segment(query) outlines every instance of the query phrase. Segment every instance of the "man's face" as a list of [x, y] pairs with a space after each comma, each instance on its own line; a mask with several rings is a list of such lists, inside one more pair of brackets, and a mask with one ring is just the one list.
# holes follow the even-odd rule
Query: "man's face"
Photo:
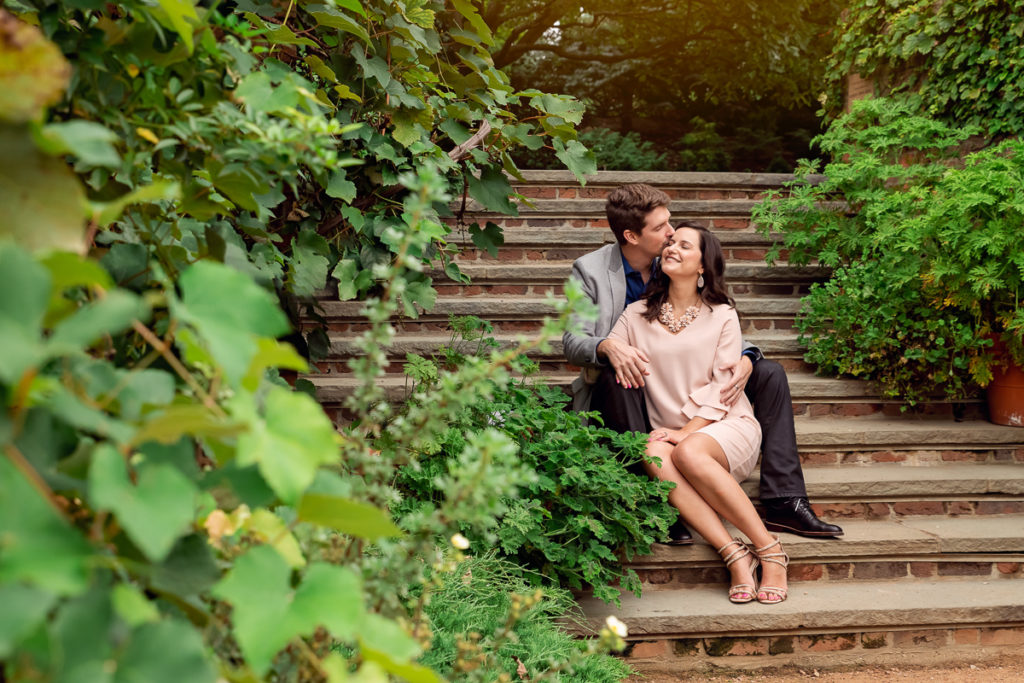
[[627, 241], [639, 248], [643, 254], [652, 260], [659, 256], [673, 234], [674, 230], [670, 224], [670, 213], [667, 207], [657, 207], [646, 215], [643, 230], [638, 234], [631, 231], [626, 232]]

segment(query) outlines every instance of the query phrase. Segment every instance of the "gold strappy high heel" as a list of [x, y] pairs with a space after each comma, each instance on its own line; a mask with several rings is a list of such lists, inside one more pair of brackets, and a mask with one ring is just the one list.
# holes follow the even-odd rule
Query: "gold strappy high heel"
[[[723, 557], [727, 569], [740, 559], [751, 556], [749, 547], [737, 538], [734, 538], [716, 551]], [[742, 583], [731, 586], [729, 590], [729, 598], [732, 603], [742, 604], [752, 602], [755, 598], [756, 586], [749, 584]], [[753, 576], [759, 564], [759, 560], [754, 556], [749, 568]], [[737, 547], [726, 555], [725, 551], [733, 546]]]
[[[788, 570], [789, 558], [788, 554], [783, 551], [778, 537], [775, 537], [775, 541], [761, 548], [755, 548], [754, 552], [758, 558], [763, 563], [773, 562]], [[757, 592], [757, 600], [763, 604], [778, 604], [787, 599], [789, 591], [785, 588], [766, 586], [762, 583]], [[778, 551], [773, 553], [766, 552], [778, 545]], [[765, 595], [765, 599], [760, 598], [762, 591]]]

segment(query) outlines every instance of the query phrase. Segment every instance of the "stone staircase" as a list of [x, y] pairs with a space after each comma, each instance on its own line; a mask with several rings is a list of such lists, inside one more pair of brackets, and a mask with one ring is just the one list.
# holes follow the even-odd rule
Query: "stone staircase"
[[[545, 295], [560, 293], [574, 258], [614, 239], [603, 216], [604, 197], [615, 185], [645, 181], [670, 193], [673, 219], [701, 220], [721, 238], [728, 262], [726, 275], [740, 312], [745, 337], [787, 368], [794, 401], [799, 446], [811, 500], [818, 514], [845, 527], [843, 539], [809, 540], [786, 534], [781, 536], [792, 559], [790, 600], [775, 606], [729, 604], [725, 596], [727, 574], [712, 549], [701, 543], [684, 548], [656, 545], [653, 554], [626, 562], [642, 576], [643, 597], [626, 594], [619, 609], [582, 595], [579, 602], [594, 627], [614, 613], [630, 627], [629, 662], [644, 673], [722, 668], [743, 670], [785, 665], [822, 668], [859, 664], [981, 660], [994, 654], [1024, 654], [1024, 429], [998, 426], [985, 422], [983, 405], [976, 400], [955, 406], [935, 401], [911, 415], [861, 381], [818, 377], [804, 362], [793, 324], [801, 294], [826, 272], [816, 267], [765, 266], [763, 257], [771, 242], [751, 227], [748, 214], [765, 190], [779, 187], [787, 175], [600, 172], [581, 189], [569, 173], [533, 170], [517, 188], [530, 204], [521, 204], [519, 217], [502, 217], [479, 212], [466, 217], [466, 223], [492, 221], [504, 227], [505, 243], [495, 259], [476, 250], [467, 234], [452, 234], [463, 249], [458, 263], [473, 282], [459, 285], [434, 272], [439, 297], [433, 313], [401, 322], [384, 385], [393, 396], [406, 390], [400, 367], [407, 352], [426, 354], [448, 340], [447, 314], [478, 316], [494, 323], [496, 339], [505, 346], [536, 329], [551, 307]], [[351, 340], [362, 325], [356, 303], [323, 301], [324, 314], [329, 322], [332, 356], [312, 379], [326, 408], [336, 411], [353, 384], [343, 360], [352, 352]], [[566, 387], [579, 370], [566, 364], [557, 342], [548, 353], [534, 356], [546, 381]], [[757, 472], [744, 485], [756, 503]]]

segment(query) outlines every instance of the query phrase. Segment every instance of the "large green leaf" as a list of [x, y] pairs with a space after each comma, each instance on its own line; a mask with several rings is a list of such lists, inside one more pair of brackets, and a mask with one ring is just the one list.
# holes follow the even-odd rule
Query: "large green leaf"
[[319, 290], [325, 287], [330, 263], [328, 257], [330, 250], [325, 239], [312, 231], [308, 230], [303, 232], [293, 241], [292, 250], [292, 255], [289, 261], [289, 280], [292, 285], [293, 292], [299, 297], [312, 297]]
[[189, 53], [193, 51], [194, 44], [193, 34], [200, 20], [195, 8], [196, 3], [191, 0], [156, 0], [162, 12], [158, 11], [154, 13], [159, 21], [179, 34], [186, 46]]
[[262, 337], [258, 342], [258, 350], [242, 382], [243, 387], [250, 391], [256, 391], [267, 368], [280, 368], [306, 372], [310, 369], [307, 361], [297, 353], [293, 345]]
[[294, 392], [282, 387], [274, 386], [266, 396], [264, 418], [260, 420], [250, 399], [241, 396], [230, 404], [235, 415], [249, 423], [251, 429], [238, 438], [237, 460], [240, 465], [256, 464], [267, 483], [285, 502], [295, 504], [313, 480], [319, 466], [335, 462], [338, 456], [338, 434], [318, 403], [306, 394]]
[[3, 607], [0, 611], [0, 661], [8, 658], [18, 642], [42, 622], [56, 599], [56, 595], [30, 586], [12, 583], [0, 586], [0, 603]]
[[237, 384], [246, 373], [258, 348], [255, 336], [279, 337], [290, 329], [287, 319], [270, 293], [257, 285], [247, 276], [226, 266], [203, 260], [182, 273], [179, 283], [182, 293], [182, 303], [173, 306], [174, 313], [194, 325], [211, 354], [224, 370], [226, 376], [232, 384]]
[[90, 202], [89, 207], [93, 220], [100, 226], [106, 227], [111, 223], [120, 218], [125, 209], [132, 204], [153, 202], [180, 198], [181, 192], [178, 182], [162, 179], [137, 188], [109, 202]]
[[440, 679], [433, 671], [411, 661], [419, 655], [421, 649], [417, 641], [408, 634], [396, 623], [374, 614], [368, 614], [360, 626], [359, 638], [363, 660], [376, 663], [386, 670], [412, 683], [439, 683]]
[[[309, 5], [304, 8], [316, 21], [319, 25], [334, 28], [356, 36], [365, 44], [369, 45], [371, 41], [370, 35], [363, 26], [334, 7], [327, 5]], [[338, 3], [345, 7], [350, 8], [349, 3]], [[365, 14], [360, 7], [360, 13]]]
[[133, 631], [129, 641], [118, 659], [113, 683], [212, 683], [219, 678], [209, 661], [206, 647], [198, 631], [187, 623], [174, 619], [165, 619], [154, 623], [144, 624]]
[[23, 581], [60, 595], [74, 594], [85, 590], [88, 584], [88, 565], [92, 551], [81, 535], [62, 519], [13, 465], [5, 455], [0, 458], [0, 583]]
[[597, 170], [596, 159], [593, 152], [589, 150], [576, 140], [570, 140], [566, 145], [556, 139], [554, 143], [556, 155], [576, 177], [581, 184], [585, 184], [587, 176], [595, 174]]
[[49, 342], [55, 351], [61, 353], [69, 353], [89, 346], [105, 335], [118, 333], [131, 326], [134, 319], [145, 320], [148, 316], [148, 308], [140, 297], [124, 290], [115, 290], [110, 292], [103, 298], [87, 304], [59, 324], [54, 330]]
[[48, 124], [40, 129], [38, 135], [38, 144], [43, 151], [53, 155], [71, 154], [88, 165], [115, 168], [120, 165], [121, 159], [113, 144], [119, 141], [118, 136], [103, 125], [90, 121], [77, 119], [69, 121]]
[[290, 567], [279, 554], [268, 546], [257, 546], [237, 559], [232, 569], [214, 589], [214, 595], [231, 603], [234, 634], [250, 667], [260, 676], [266, 671], [275, 655], [296, 635], [309, 635], [319, 625], [324, 625], [339, 638], [352, 638], [364, 616], [361, 584], [357, 576], [348, 568], [319, 564], [311, 566], [304, 581], [293, 594], [289, 584]]
[[151, 441], [167, 444], [175, 443], [184, 435], [202, 437], [206, 436], [227, 437], [236, 435], [245, 429], [244, 425], [215, 415], [204, 405], [197, 403], [190, 403], [171, 406], [162, 411], [150, 415], [134, 437], [134, 443], [139, 444]]
[[0, 238], [7, 236], [30, 250], [57, 248], [77, 252], [84, 251], [85, 199], [81, 184], [63, 160], [40, 153], [33, 144], [27, 128], [0, 125], [0, 204], [3, 208], [3, 219], [0, 223]]
[[299, 504], [298, 513], [301, 520], [332, 528], [347, 534], [367, 539], [372, 541], [384, 537], [394, 537], [401, 536], [402, 532], [393, 522], [387, 513], [369, 504], [320, 493], [306, 493]]
[[71, 66], [56, 45], [45, 38], [39, 28], [18, 20], [8, 13], [3, 11], [0, 15], [0, 121], [23, 122], [40, 118], [45, 108], [59, 101], [71, 77]]
[[469, 192], [472, 197], [483, 205], [486, 209], [513, 216], [518, 215], [518, 209], [510, 200], [510, 196], [513, 192], [510, 184], [500, 168], [489, 166], [482, 170], [479, 177], [473, 175], [469, 175]]
[[3, 341], [3, 350], [0, 354], [0, 378], [9, 384], [15, 384], [26, 370], [38, 364], [44, 357], [41, 336], [41, 326], [47, 307], [51, 290], [51, 283], [46, 269], [37, 263], [23, 250], [13, 245], [0, 242], [0, 337]]
[[168, 554], [177, 539], [185, 533], [193, 519], [195, 502], [198, 491], [192, 483], [174, 467], [164, 464], [138, 467], [137, 484], [133, 486], [129, 479], [124, 457], [109, 445], [100, 445], [95, 449], [89, 473], [89, 498], [97, 508], [109, 510], [116, 514], [119, 523], [134, 543], [152, 561], [162, 561]]

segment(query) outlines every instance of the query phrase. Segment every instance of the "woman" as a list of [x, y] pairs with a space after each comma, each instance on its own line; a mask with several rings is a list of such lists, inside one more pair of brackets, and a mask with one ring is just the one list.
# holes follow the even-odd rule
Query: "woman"
[[[668, 498], [689, 525], [700, 533], [721, 554], [732, 577], [729, 599], [739, 604], [756, 600], [771, 605], [787, 599], [787, 558], [777, 537], [770, 535], [739, 483], [747, 477], [756, 464], [760, 443], [760, 429], [748, 400], [742, 395], [732, 407], [721, 404], [720, 391], [729, 378], [720, 368], [739, 358], [741, 351], [741, 333], [733, 300], [726, 294], [723, 279], [724, 261], [718, 239], [703, 227], [681, 223], [662, 252], [659, 274], [651, 281], [643, 299], [627, 307], [610, 335], [644, 351], [651, 360], [645, 390], [648, 413], [653, 430], [649, 437], [647, 455], [656, 461], [644, 464], [649, 474], [676, 485]], [[733, 524], [751, 540], [756, 557], [740, 539], [731, 538], [719, 515]], [[754, 572], [762, 564], [762, 585], [756, 589]]]

